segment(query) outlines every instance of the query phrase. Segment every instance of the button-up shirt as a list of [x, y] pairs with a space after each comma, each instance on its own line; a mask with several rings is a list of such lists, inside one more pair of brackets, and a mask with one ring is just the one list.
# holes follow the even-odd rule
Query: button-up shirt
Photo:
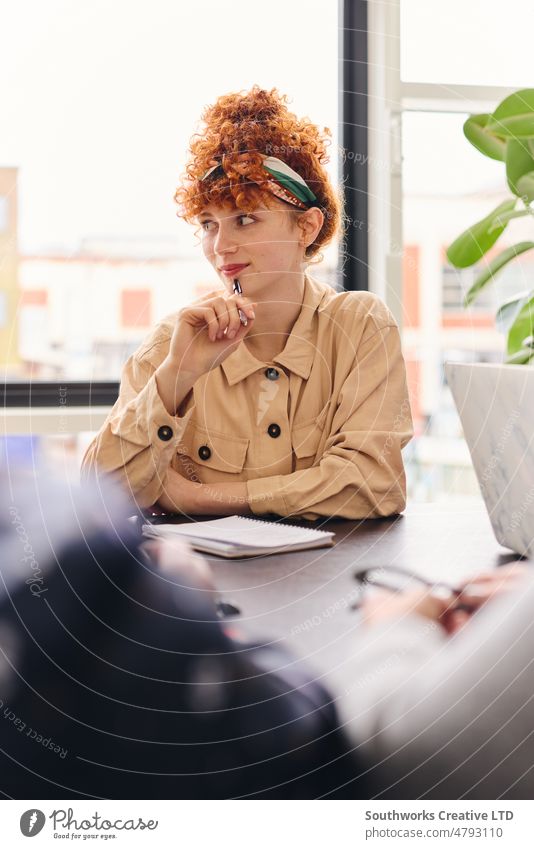
[[159, 396], [154, 372], [167, 355], [178, 313], [164, 319], [123, 367], [119, 397], [83, 460], [82, 475], [102, 472], [117, 475], [142, 508], [153, 505], [162, 494], [170, 466], [188, 479], [206, 484], [244, 481], [252, 513], [301, 516], [309, 521], [328, 516], [353, 519], [393, 515], [405, 508], [406, 486], [401, 450], [412, 436], [412, 423], [398, 327], [386, 305], [371, 292], [339, 291], [314, 279], [306, 272], [302, 307], [282, 352], [270, 362], [259, 361], [243, 341], [219, 366], [198, 378], [174, 415], [170, 415]]

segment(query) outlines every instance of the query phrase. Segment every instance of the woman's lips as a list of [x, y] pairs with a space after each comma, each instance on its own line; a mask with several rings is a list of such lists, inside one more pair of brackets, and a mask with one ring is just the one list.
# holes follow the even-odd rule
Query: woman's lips
[[234, 275], [238, 273], [248, 266], [248, 262], [247, 264], [231, 265], [224, 266], [220, 269], [224, 275]]

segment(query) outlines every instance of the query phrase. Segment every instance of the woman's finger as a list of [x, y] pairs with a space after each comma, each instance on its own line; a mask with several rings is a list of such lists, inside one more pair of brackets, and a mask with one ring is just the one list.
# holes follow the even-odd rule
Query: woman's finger
[[496, 597], [504, 593], [512, 591], [521, 585], [523, 578], [518, 575], [517, 577], [499, 581], [486, 581], [474, 582], [466, 585], [456, 599], [457, 604], [465, 605], [475, 608], [479, 608], [491, 599]]
[[234, 301], [234, 302], [228, 304], [228, 314], [229, 320], [227, 338], [232, 339], [235, 337], [241, 325], [241, 319], [239, 313], [240, 308], [238, 303]]
[[[194, 326], [206, 324], [210, 341], [215, 342], [227, 338], [233, 341], [237, 340], [241, 329], [244, 328], [245, 333], [241, 333], [241, 337], [248, 331], [255, 317], [254, 308], [257, 302], [245, 301], [240, 295], [238, 300], [219, 297], [206, 304], [185, 307], [180, 312], [180, 318]], [[239, 314], [239, 308], [243, 311], [248, 321], [248, 326], [242, 325]], [[233, 331], [233, 335], [229, 335], [229, 331]]]
[[228, 313], [227, 302], [224, 298], [217, 298], [212, 305], [217, 318], [217, 326], [215, 329], [215, 338], [222, 338], [226, 329], [228, 328], [230, 321]]
[[506, 566], [500, 567], [495, 570], [476, 573], [463, 582], [463, 586], [468, 584], [494, 582], [498, 581], [502, 582], [507, 579], [522, 576], [527, 574], [527, 567], [519, 561]]
[[463, 627], [471, 618], [471, 614], [464, 610], [450, 610], [443, 618], [443, 625], [447, 633], [451, 635], [455, 633]]
[[213, 308], [207, 305], [203, 306], [190, 306], [182, 309], [179, 314], [179, 319], [194, 325], [201, 324], [206, 324], [208, 328], [217, 322], [217, 317]]
[[203, 319], [207, 326], [209, 338], [213, 341], [215, 340], [218, 326], [218, 322], [217, 315], [213, 307], [205, 307], [198, 311], [200, 315]]
[[241, 322], [238, 309], [242, 309], [245, 314], [249, 315], [251, 311], [251, 300], [243, 296], [237, 294], [228, 298], [219, 298], [214, 301], [213, 306], [216, 312], [218, 321], [218, 327], [216, 335], [216, 339], [221, 339], [226, 335], [227, 338], [234, 338], [240, 326]]
[[416, 614], [440, 623], [448, 608], [448, 600], [432, 594], [431, 590], [416, 590], [411, 592], [403, 592], [395, 593], [381, 592], [364, 601], [361, 607], [364, 622], [375, 623], [384, 619], [399, 618], [411, 614]]

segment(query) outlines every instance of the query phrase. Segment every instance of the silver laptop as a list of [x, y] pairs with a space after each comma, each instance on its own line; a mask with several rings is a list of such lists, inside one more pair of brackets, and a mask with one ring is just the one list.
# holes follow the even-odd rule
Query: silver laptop
[[456, 404], [481, 490], [497, 541], [502, 545], [520, 554], [530, 556], [534, 555], [534, 367], [490, 364], [445, 363], [445, 373]]

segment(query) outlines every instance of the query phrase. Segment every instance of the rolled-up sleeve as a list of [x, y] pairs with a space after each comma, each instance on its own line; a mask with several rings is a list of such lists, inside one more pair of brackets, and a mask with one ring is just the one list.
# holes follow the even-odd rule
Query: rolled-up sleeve
[[83, 459], [81, 473], [82, 480], [103, 474], [111, 475], [119, 481], [140, 508], [148, 507], [157, 501], [164, 489], [166, 476], [174, 453], [183, 436], [194, 410], [194, 403], [183, 416], [169, 414], [159, 395], [155, 376], [156, 366], [137, 352], [129, 358], [122, 371], [119, 397], [99, 433], [88, 448]]
[[406, 483], [401, 450], [411, 438], [413, 432], [404, 361], [402, 356], [399, 331], [396, 325], [388, 325], [377, 330], [375, 326], [359, 346], [354, 366], [344, 381], [337, 398], [337, 408], [320, 462], [313, 467], [288, 474], [253, 479], [247, 482], [247, 493], [251, 511], [256, 514], [273, 513], [283, 516], [300, 516], [311, 521], [326, 516], [354, 519], [383, 517], [401, 512], [406, 505]]

